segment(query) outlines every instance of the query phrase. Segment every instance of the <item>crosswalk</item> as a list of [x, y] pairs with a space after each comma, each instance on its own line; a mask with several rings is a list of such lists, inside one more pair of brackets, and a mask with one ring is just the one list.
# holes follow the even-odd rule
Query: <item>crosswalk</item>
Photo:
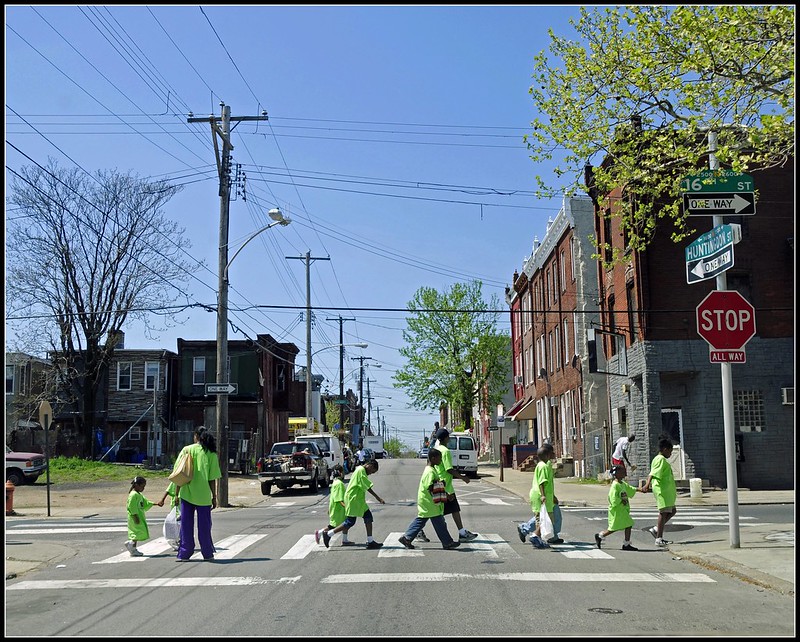
[[[678, 525], [689, 526], [721, 526], [728, 525], [729, 515], [727, 509], [713, 509], [698, 507], [681, 507], [669, 523], [673, 527]], [[655, 525], [658, 517], [658, 512], [655, 508], [641, 509], [632, 508], [630, 514], [634, 521], [634, 528]], [[757, 526], [757, 518], [739, 516], [739, 526]], [[607, 515], [585, 515], [586, 520], [607, 522]], [[574, 508], [569, 510], [576, 513], [584, 511], [598, 512], [596, 508]]]

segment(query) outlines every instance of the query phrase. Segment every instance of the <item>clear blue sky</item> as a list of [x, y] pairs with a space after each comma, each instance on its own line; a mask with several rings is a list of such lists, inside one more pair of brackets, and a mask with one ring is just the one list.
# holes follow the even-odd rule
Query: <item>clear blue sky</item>
[[[230, 255], [253, 232], [269, 222], [265, 212], [277, 205], [294, 223], [262, 233], [245, 247], [230, 267], [230, 340], [267, 333], [300, 347], [299, 364], [305, 364], [305, 263], [286, 256], [331, 257], [311, 264], [312, 305], [316, 308], [311, 352], [338, 342], [338, 323], [328, 317], [356, 317], [344, 323], [345, 343], [368, 342], [368, 349], [347, 348], [345, 387], [357, 390], [354, 356], [365, 355], [383, 367], [369, 369], [373, 407], [380, 405], [390, 431], [415, 448], [438, 416], [410, 409], [405, 393], [392, 387], [392, 375], [404, 362], [398, 352], [405, 323], [402, 310], [421, 285], [443, 290], [459, 280], [481, 279], [486, 300], [496, 294], [505, 310], [503, 292], [562, 203], [534, 198], [534, 174], [550, 176], [553, 168], [533, 165], [521, 140], [536, 114], [528, 92], [534, 56], [549, 46], [548, 28], [563, 36], [575, 35], [567, 20], [578, 17], [578, 6], [171, 6], [6, 6], [6, 140], [41, 165], [51, 156], [63, 167], [78, 166], [89, 172], [112, 168], [185, 184], [183, 191], [169, 203], [164, 214], [186, 226], [192, 260], [200, 262], [185, 291], [192, 302], [216, 305], [219, 209], [218, 182], [209, 125], [186, 123], [188, 111], [199, 117], [220, 114], [219, 102], [229, 104], [233, 117], [269, 113], [269, 122], [241, 123], [233, 130], [234, 158], [246, 175], [247, 201], [239, 197], [230, 204]], [[215, 339], [215, 313], [195, 307], [182, 316], [183, 324], [150, 339], [137, 324], [126, 327], [126, 348], [176, 348], [176, 339]], [[333, 393], [339, 392], [338, 349], [327, 349], [314, 356], [313, 369]], [[31, 162], [6, 144], [6, 165], [14, 170]], [[290, 309], [255, 308], [263, 306], [294, 306]], [[506, 313], [499, 327], [509, 330]]]

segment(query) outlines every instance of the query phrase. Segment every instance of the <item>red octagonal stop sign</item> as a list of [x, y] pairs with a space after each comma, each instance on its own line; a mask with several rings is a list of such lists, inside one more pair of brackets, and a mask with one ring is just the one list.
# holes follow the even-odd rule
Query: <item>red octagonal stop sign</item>
[[756, 331], [755, 320], [755, 308], [737, 291], [717, 290], [709, 293], [696, 308], [698, 334], [704, 339], [716, 350], [741, 350], [746, 343], [754, 336]]

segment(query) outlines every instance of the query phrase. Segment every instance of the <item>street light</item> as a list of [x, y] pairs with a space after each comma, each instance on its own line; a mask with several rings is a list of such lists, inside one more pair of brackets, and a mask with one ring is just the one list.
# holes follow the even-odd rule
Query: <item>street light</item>
[[[292, 220], [283, 217], [282, 212], [278, 208], [269, 210], [268, 216], [274, 221], [250, 235], [238, 248], [231, 259], [227, 260], [228, 245], [227, 240], [227, 225], [221, 222], [220, 231], [219, 262], [219, 285], [217, 315], [217, 355], [216, 384], [229, 384], [228, 355], [228, 270], [232, 262], [249, 242], [261, 233], [277, 225], [287, 226]], [[216, 436], [219, 450], [220, 476], [218, 487], [218, 506], [228, 507], [228, 466], [229, 462], [228, 445], [228, 391], [217, 394], [216, 411]]]
[[310, 432], [316, 432], [312, 410], [313, 386], [310, 365], [312, 356], [326, 349], [335, 348], [353, 347], [364, 348], [368, 347], [368, 343], [362, 342], [357, 343], [343, 344], [334, 344], [322, 347], [312, 352], [308, 355], [306, 373], [306, 430]]

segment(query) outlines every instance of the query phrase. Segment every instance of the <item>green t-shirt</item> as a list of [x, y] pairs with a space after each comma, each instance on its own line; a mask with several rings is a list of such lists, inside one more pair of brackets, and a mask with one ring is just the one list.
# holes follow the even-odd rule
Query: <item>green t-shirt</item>
[[534, 472], [534, 477], [531, 490], [529, 496], [531, 507], [534, 513], [539, 514], [541, 507], [541, 500], [540, 485], [544, 483], [546, 502], [546, 510], [552, 513], [554, 504], [554, 475], [553, 470], [549, 462], [539, 461]]
[[345, 483], [340, 479], [335, 479], [330, 486], [329, 503], [329, 524], [333, 526], [339, 526], [345, 519], [345, 507], [343, 504], [345, 497]]
[[434, 503], [430, 488], [434, 481], [439, 479], [437, 472], [432, 466], [426, 465], [419, 483], [417, 499], [418, 516], [422, 518], [428, 518], [443, 515], [444, 509], [444, 503]]
[[[135, 541], [147, 541], [150, 537], [145, 514], [154, 504], [139, 492], [135, 490], [131, 490], [128, 496], [127, 503], [127, 515], [128, 539]], [[134, 520], [134, 515], [138, 517], [138, 525]]]
[[366, 500], [366, 493], [372, 486], [372, 482], [370, 481], [363, 465], [358, 465], [347, 485], [345, 492], [345, 508], [346, 516], [351, 517], [362, 517], [369, 509]]
[[677, 493], [676, 486], [671, 466], [669, 462], [660, 452], [652, 461], [650, 474], [652, 491], [656, 499], [658, 509], [676, 506]]
[[445, 446], [439, 443], [434, 447], [442, 453], [442, 460], [436, 467], [437, 477], [445, 482], [445, 489], [448, 494], [453, 494], [455, 493], [452, 481], [453, 477], [448, 471], [453, 469], [452, 458], [451, 451]]
[[630, 515], [630, 499], [634, 496], [637, 491], [636, 487], [631, 485], [626, 482], [615, 479], [612, 483], [608, 496], [609, 503], [608, 512], [608, 531], [619, 531], [633, 526], [634, 522]]
[[179, 498], [196, 506], [212, 506], [212, 492], [208, 482], [221, 478], [221, 473], [217, 453], [207, 451], [198, 443], [194, 443], [183, 448], [176, 461], [180, 460], [181, 455], [185, 452], [191, 453], [194, 468], [192, 481], [179, 488]]

